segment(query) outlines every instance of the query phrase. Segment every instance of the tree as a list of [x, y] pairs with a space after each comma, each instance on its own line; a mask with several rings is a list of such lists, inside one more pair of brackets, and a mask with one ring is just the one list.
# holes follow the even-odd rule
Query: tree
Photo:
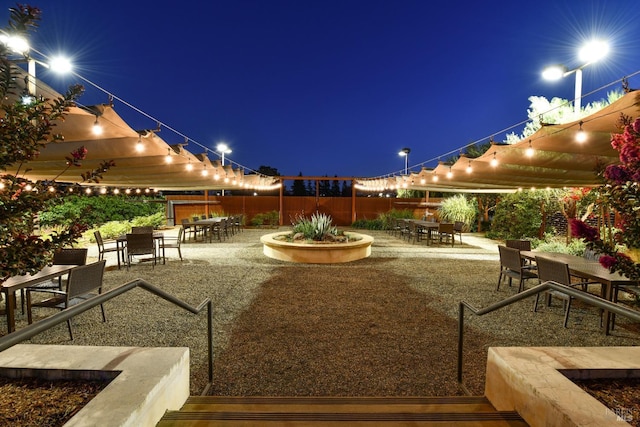
[[258, 169], [257, 172], [260, 174], [267, 176], [280, 176], [280, 174], [277, 169], [272, 167], [268, 166], [261, 165]]
[[[306, 191], [304, 180], [294, 180], [294, 181], [292, 185], [292, 195], [295, 196], [305, 196], [307, 193], [307, 189]], [[302, 172], [298, 173], [298, 177], [302, 177]]]
[[[56, 182], [32, 181], [24, 177], [28, 170], [27, 163], [37, 157], [46, 144], [60, 142], [64, 137], [54, 133], [55, 122], [60, 120], [83, 92], [82, 86], [72, 86], [65, 95], [53, 100], [43, 98], [35, 99], [31, 97], [30, 102], [23, 102], [21, 98], [20, 78], [24, 75], [12, 62], [12, 53], [6, 43], [0, 43], [0, 145], [0, 171], [16, 170], [15, 174], [7, 173], [0, 174], [0, 283], [15, 275], [37, 272], [52, 260], [55, 251], [76, 241], [87, 227], [78, 220], [45, 238], [35, 234], [33, 220], [37, 213], [45, 209], [50, 202], [61, 196], [62, 192]], [[30, 6], [19, 5], [10, 9], [9, 23], [2, 33], [25, 38], [29, 32], [36, 28], [40, 18], [41, 10]], [[102, 173], [114, 165], [112, 161], [105, 161], [95, 170], [80, 174], [83, 181], [98, 182]], [[65, 158], [67, 168], [80, 166], [87, 153], [85, 147], [79, 147]]]

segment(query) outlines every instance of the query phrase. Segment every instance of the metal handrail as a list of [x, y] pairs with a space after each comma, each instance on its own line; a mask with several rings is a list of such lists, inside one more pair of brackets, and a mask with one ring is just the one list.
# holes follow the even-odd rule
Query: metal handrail
[[587, 303], [591, 304], [606, 311], [640, 322], [640, 312], [626, 308], [607, 300], [569, 286], [552, 281], [547, 281], [482, 309], [477, 309], [465, 301], [459, 302], [458, 337], [457, 366], [457, 379], [460, 386], [466, 390], [462, 382], [463, 349], [464, 333], [464, 310], [466, 306], [474, 314], [478, 316], [484, 315], [534, 295], [550, 290], [555, 290]]
[[213, 309], [211, 299], [207, 298], [195, 308], [142, 279], [136, 279], [65, 309], [60, 312], [0, 338], [0, 352], [5, 350], [59, 324], [68, 320], [75, 316], [129, 291], [136, 288], [141, 288], [194, 314], [199, 314], [206, 305], [208, 313], [208, 382], [202, 394], [206, 394], [213, 382]]

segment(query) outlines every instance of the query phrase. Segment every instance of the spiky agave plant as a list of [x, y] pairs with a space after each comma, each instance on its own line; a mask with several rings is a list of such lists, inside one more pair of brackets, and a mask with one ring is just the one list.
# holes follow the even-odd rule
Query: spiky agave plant
[[293, 225], [293, 235], [303, 236], [304, 239], [318, 241], [324, 240], [330, 235], [336, 236], [338, 233], [337, 227], [333, 226], [331, 216], [321, 213], [316, 213], [311, 215], [310, 219], [303, 216], [298, 216]]

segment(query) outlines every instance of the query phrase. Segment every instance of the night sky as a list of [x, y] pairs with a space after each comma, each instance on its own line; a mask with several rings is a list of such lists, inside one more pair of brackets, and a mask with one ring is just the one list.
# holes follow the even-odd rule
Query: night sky
[[[404, 160], [397, 153], [404, 147], [410, 147], [409, 166], [417, 172], [423, 166], [432, 167], [469, 143], [503, 139], [505, 130], [527, 119], [528, 97], [533, 95], [573, 99], [574, 76], [555, 82], [544, 81], [539, 74], [545, 66], [561, 62], [571, 69], [581, 65], [576, 55], [579, 48], [588, 38], [608, 39], [612, 50], [607, 58], [584, 69], [583, 103], [606, 97], [606, 91], [622, 87], [618, 84], [590, 95], [586, 94], [640, 70], [640, 9], [636, 0], [513, 1], [305, 0], [218, 0], [189, 2], [44, 0], [30, 4], [43, 9], [42, 23], [30, 42], [39, 51], [51, 56], [63, 52], [72, 58], [76, 72], [135, 108], [115, 99], [115, 109], [135, 129], [154, 129], [158, 120], [165, 125], [159, 135], [170, 144], [185, 142], [183, 137], [169, 130], [174, 129], [192, 140], [186, 148], [194, 154], [213, 149], [222, 140], [234, 151], [225, 158], [252, 171], [263, 165], [275, 168], [283, 175], [375, 177], [404, 171]], [[37, 76], [60, 91], [78, 80], [72, 76], [60, 78], [39, 67]], [[108, 102], [108, 95], [86, 84], [88, 92], [79, 100], [84, 106]], [[640, 75], [629, 78], [632, 87], [640, 88]], [[8, 21], [8, 7], [14, 3], [5, 3], [4, 23]], [[510, 129], [520, 134], [523, 125]]]

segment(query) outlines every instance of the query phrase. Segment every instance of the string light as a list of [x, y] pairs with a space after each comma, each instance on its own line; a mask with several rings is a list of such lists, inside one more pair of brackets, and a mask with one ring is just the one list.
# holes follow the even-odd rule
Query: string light
[[141, 135], [139, 135], [139, 137], [135, 147], [136, 151], [140, 153], [144, 151], [144, 144], [143, 144], [141, 139]]
[[432, 178], [432, 181], [435, 182], [439, 181], [437, 180], [439, 179], [437, 174], [435, 172]]
[[448, 171], [446, 175], [447, 178], [450, 179], [454, 176], [453, 175], [452, 171], [451, 166], [450, 166]]
[[92, 131], [94, 135], [100, 135], [103, 133], [103, 129], [99, 122], [98, 117], [96, 114], [96, 118], [92, 128]]
[[532, 142], [530, 139], [528, 143], [528, 147], [525, 151], [525, 155], [530, 158], [531, 156], [532, 158], [535, 153], [535, 151], [532, 146]]
[[171, 155], [171, 150], [172, 149], [168, 148], [167, 155], [165, 157], [165, 161], [167, 164], [171, 164], [173, 161], [173, 159]]
[[186, 170], [188, 171], [192, 171], [193, 169], [193, 164], [191, 162], [191, 158], [189, 158], [188, 163], [186, 166]]
[[495, 168], [496, 167], [498, 166], [498, 161], [496, 157], [496, 152], [494, 152], [493, 155], [493, 157], [490, 162], [490, 165]]
[[580, 121], [579, 124], [579, 129], [575, 136], [575, 140], [579, 143], [584, 143], [587, 139], [587, 133], [583, 130], [582, 125], [583, 125], [583, 121]]
[[201, 173], [203, 177], [206, 177], [208, 174], [208, 172], [206, 164], [203, 164], [203, 169]]
[[469, 159], [468, 164], [466, 169], [466, 173], [468, 173], [468, 174], [472, 173], [473, 169], [471, 165], [471, 161]]

